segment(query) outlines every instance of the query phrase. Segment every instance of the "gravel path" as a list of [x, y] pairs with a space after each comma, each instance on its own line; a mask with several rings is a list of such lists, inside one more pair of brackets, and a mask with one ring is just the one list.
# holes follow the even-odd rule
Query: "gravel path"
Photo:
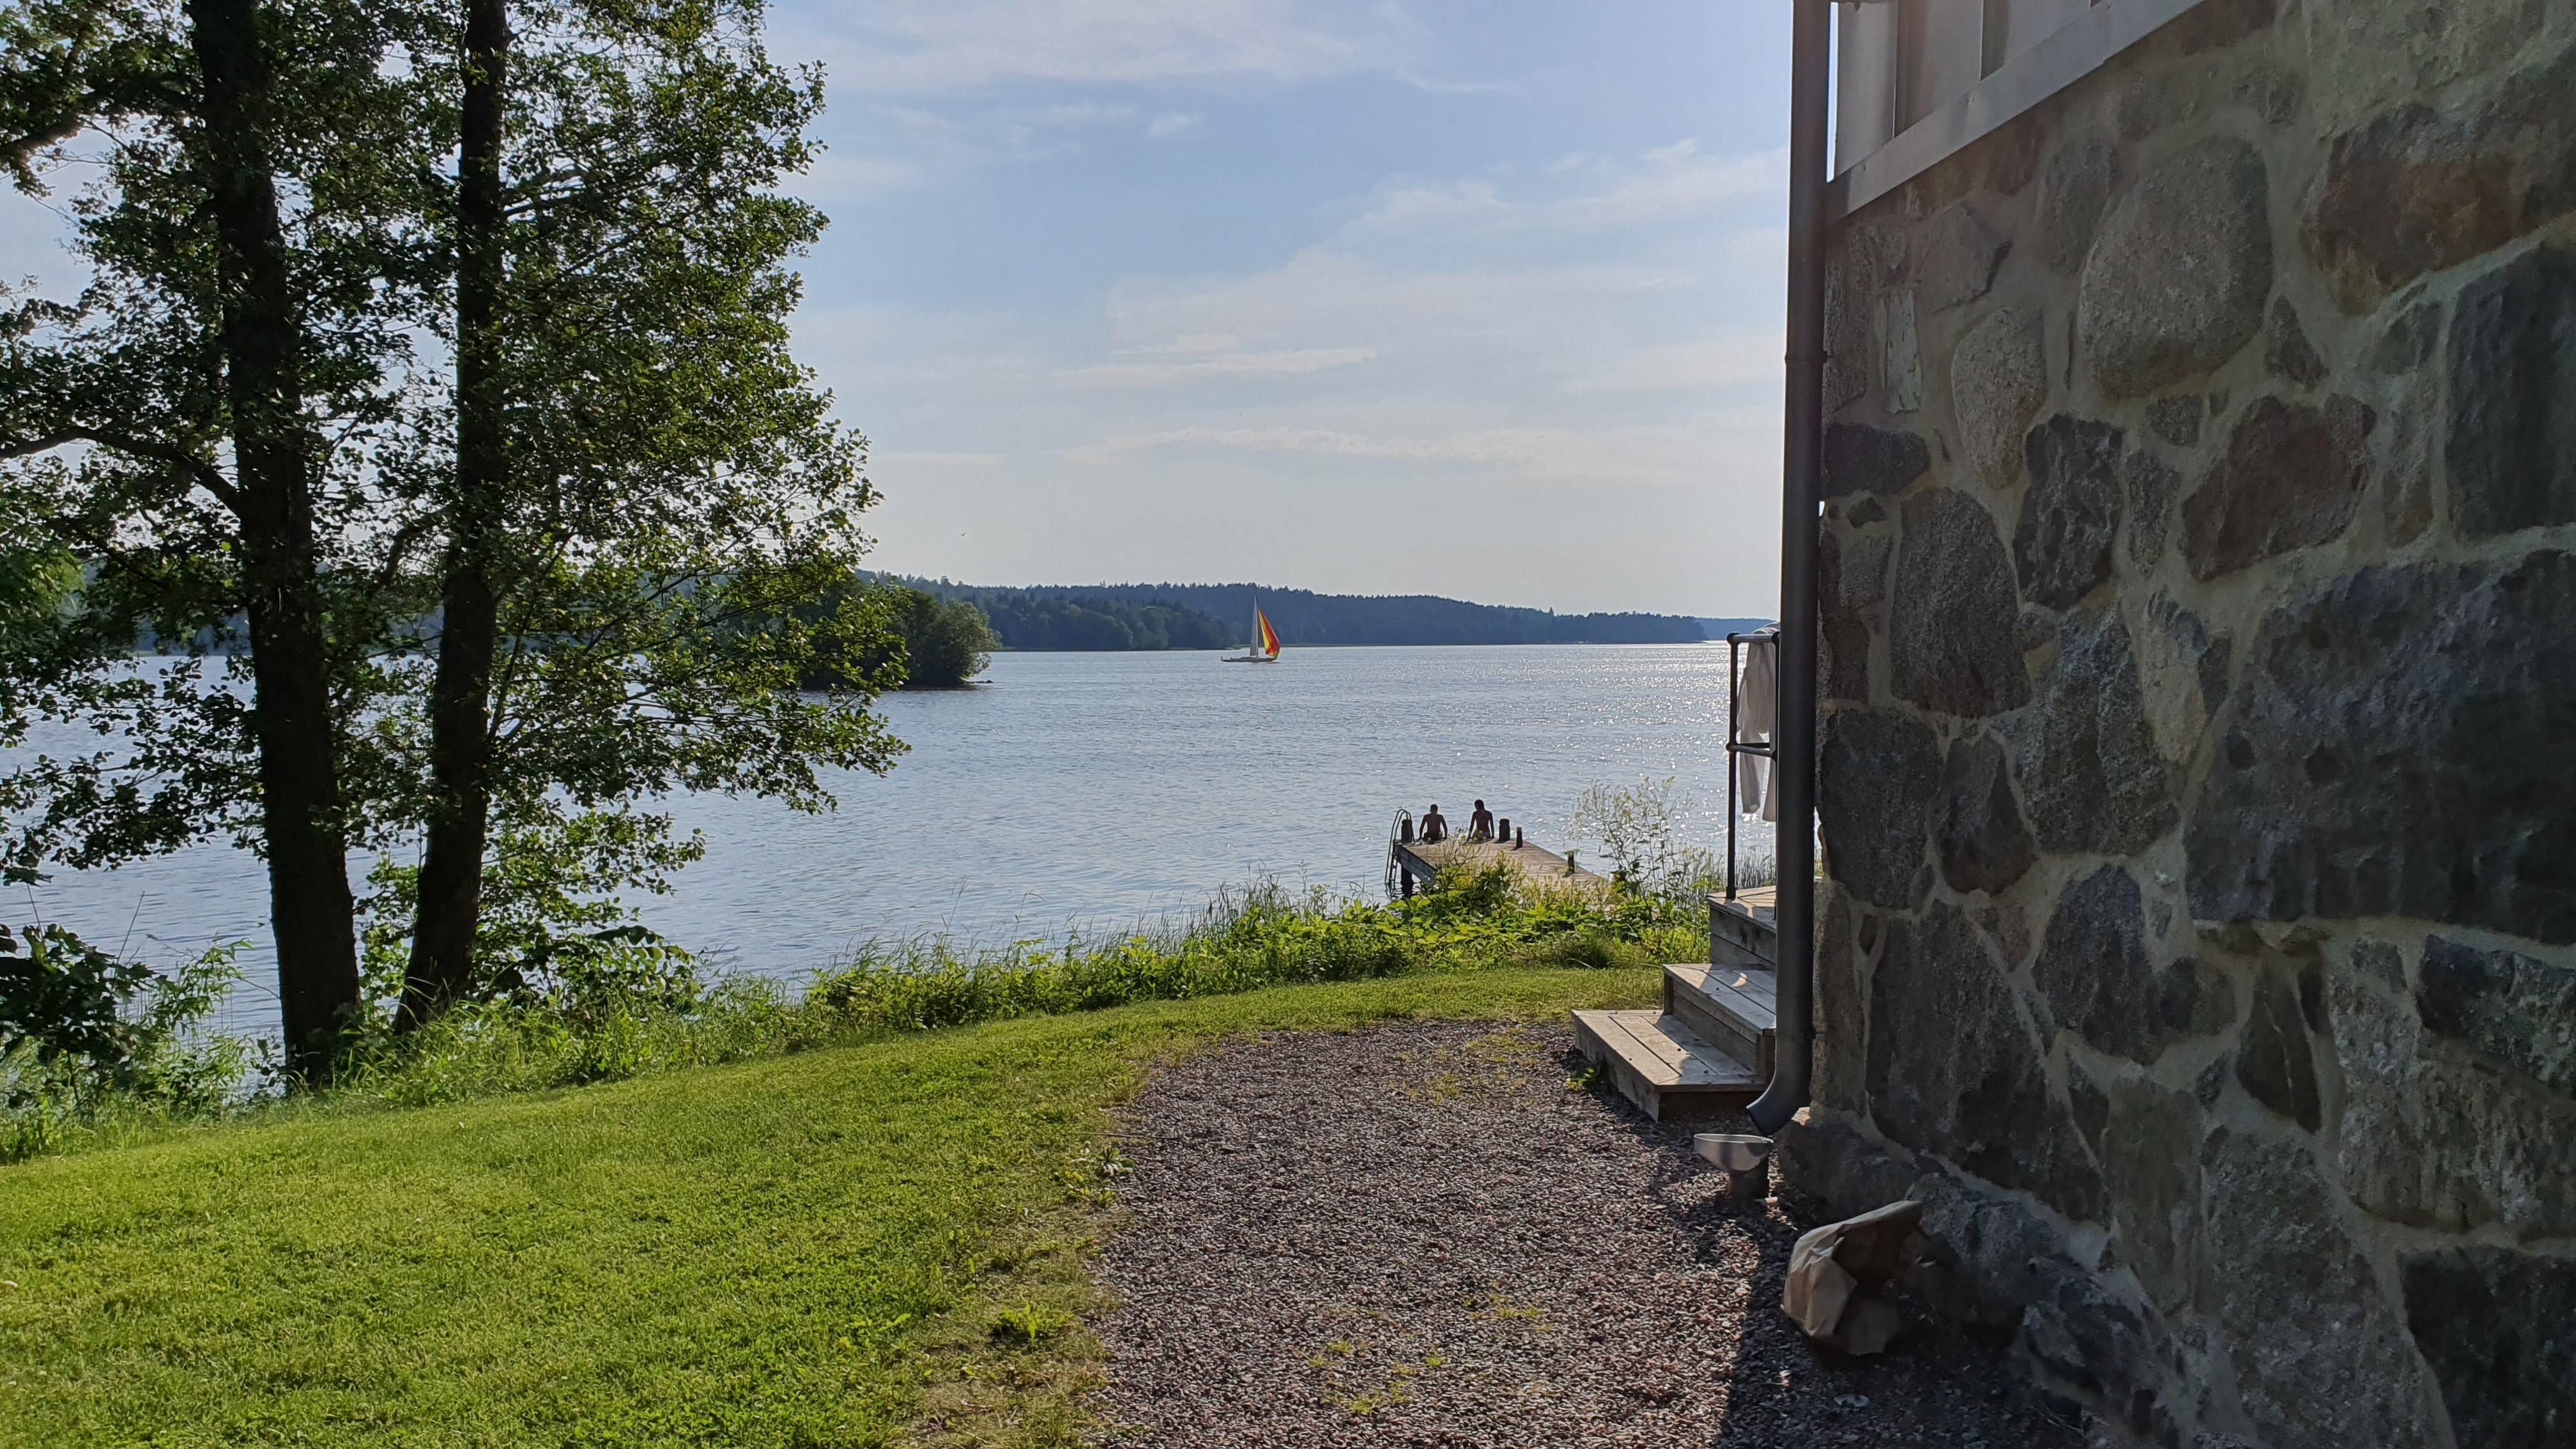
[[1656, 1127], [1607, 1092], [1568, 1090], [1568, 1073], [1581, 1065], [1563, 1028], [1441, 1024], [1239, 1041], [1160, 1072], [1136, 1105], [1126, 1146], [1134, 1176], [1122, 1196], [1133, 1217], [1103, 1252], [1102, 1277], [1121, 1304], [1101, 1328], [1112, 1361], [1100, 1409], [1116, 1446], [1346, 1445], [1931, 1445], [2015, 1449], [2081, 1445], [2084, 1438], [2019, 1387], [1992, 1352], [1920, 1323], [1878, 1360], [1832, 1359], [1810, 1348], [1775, 1307], [1796, 1227], [1775, 1208], [1730, 1211], [1684, 1129]]

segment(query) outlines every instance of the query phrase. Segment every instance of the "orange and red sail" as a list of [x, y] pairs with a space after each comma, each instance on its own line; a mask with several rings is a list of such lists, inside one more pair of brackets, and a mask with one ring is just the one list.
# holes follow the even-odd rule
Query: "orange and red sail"
[[1263, 654], [1275, 658], [1282, 651], [1278, 635], [1263, 611], [1256, 607], [1256, 620], [1258, 635], [1257, 646]]

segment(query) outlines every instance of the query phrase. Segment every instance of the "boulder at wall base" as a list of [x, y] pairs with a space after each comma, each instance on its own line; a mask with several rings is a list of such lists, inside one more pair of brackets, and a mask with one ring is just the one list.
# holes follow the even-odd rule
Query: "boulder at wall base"
[[2111, 1201], [2119, 1251], [2156, 1307], [2169, 1310], [2185, 1306], [2198, 1282], [2198, 1207], [2201, 1189], [2198, 1155], [2204, 1121], [2197, 1103], [2189, 1094], [2166, 1090], [2147, 1077], [2120, 1074], [2098, 1082], [2078, 1063], [2069, 1063], [2069, 1087], [2075, 1119], [2102, 1166]]
[[2428, 1041], [2401, 978], [2391, 984], [2356, 952], [2353, 971], [2336, 973], [2330, 982], [2332, 1046], [2341, 1070], [2343, 1103], [2336, 1135], [2337, 1166], [2344, 1191], [2361, 1210], [2388, 1221], [2461, 1233], [2498, 1225], [2518, 1239], [2576, 1236], [2576, 1115], [2576, 1100]]
[[2405, 1257], [2400, 1264], [2407, 1318], [2417, 1345], [2438, 1381], [2459, 1445], [2498, 1449], [2576, 1444], [2576, 1260], [2535, 1257], [2489, 1246], [2439, 1250]]
[[2142, 1442], [2157, 1444], [2175, 1443], [2174, 1402], [2191, 1402], [2192, 1392], [2166, 1366], [2176, 1357], [2173, 1346], [2159, 1324], [2113, 1290], [2098, 1276], [2062, 1259], [2042, 1259], [2033, 1265], [2040, 1289], [2021, 1318], [2019, 1347], [2054, 1380], [2072, 1386], [2081, 1398], [2101, 1403]]
[[2451, 385], [2447, 453], [2460, 532], [2475, 538], [2576, 521], [2576, 248], [2544, 247], [2526, 254], [2468, 288], [2458, 299], [2449, 337]]
[[1890, 713], [1839, 710], [1826, 719], [1819, 754], [1818, 822], [1835, 881], [1868, 903], [1892, 909], [1911, 909], [1928, 889], [1930, 872], [1924, 858], [1928, 822], [1941, 771], [1941, 753], [1929, 727]]
[[2200, 1238], [2206, 1257], [2204, 1276], [2232, 1361], [2239, 1398], [2265, 1445], [2283, 1449], [2339, 1449], [2428, 1443], [2429, 1394], [2402, 1328], [2367, 1261], [2339, 1228], [2337, 1211], [2315, 1174], [2309, 1153], [2294, 1144], [2220, 1127], [2203, 1143]]
[[2341, 534], [2354, 516], [2370, 466], [2366, 440], [2377, 422], [2372, 409], [2341, 397], [2320, 409], [2265, 396], [2249, 406], [2232, 431], [2224, 454], [2182, 506], [2183, 550], [2195, 576], [2209, 581], [2261, 561], [2329, 541]]
[[2262, 329], [2273, 279], [2266, 171], [2259, 153], [2240, 139], [2214, 138], [2183, 149], [2140, 178], [2119, 201], [2090, 250], [2079, 286], [2076, 333], [2078, 348], [2103, 394], [2115, 399], [2145, 396], [2222, 365]]
[[1783, 1191], [1842, 1216], [1856, 1215], [1867, 1204], [1882, 1203], [1907, 1194], [1905, 1188], [1919, 1176], [1919, 1170], [1907, 1156], [1872, 1139], [1850, 1114], [1811, 1106], [1801, 1109], [1775, 1138], [1774, 1161]]
[[1882, 1352], [1900, 1327], [1901, 1317], [1884, 1296], [1885, 1286], [1908, 1267], [1923, 1209], [1920, 1203], [1904, 1199], [1856, 1217], [1813, 1229], [1799, 1237], [1793, 1249], [1783, 1289], [1782, 1310], [1812, 1339], [1856, 1356]]
[[1957, 489], [1935, 488], [1908, 497], [1902, 510], [1889, 621], [1891, 684], [1896, 696], [1936, 712], [1980, 718], [2018, 708], [2030, 700], [2030, 677], [2017, 640], [2020, 614], [2011, 567], [1992, 513], [1973, 498]]
[[1873, 1117], [1889, 1140], [1934, 1155], [2001, 1186], [2026, 1190], [2074, 1220], [2099, 1220], [2105, 1204], [2101, 1183], [2088, 1162], [2067, 1112], [2050, 1090], [2040, 1047], [2032, 1039], [1979, 934], [1957, 908], [1935, 901], [1918, 922], [1893, 921], [1872, 981], [1869, 1033], [1868, 1090]]
[[2023, 1321], [2030, 1306], [2049, 1289], [2048, 1264], [2068, 1264], [2066, 1234], [2018, 1194], [1999, 1193], [1936, 1163], [1905, 1186], [1903, 1196], [1924, 1203], [1924, 1253], [1905, 1285], [1942, 1315], [1976, 1325], [1990, 1333], [2008, 1333]]
[[[2495, 930], [2551, 944], [2576, 943], [2576, 774], [2567, 761], [2576, 708], [2576, 555], [2543, 551], [2514, 562], [2367, 568], [2313, 591], [2266, 618], [2245, 657], [2230, 728], [2216, 752], [2184, 837], [2192, 914], [2205, 921], [2402, 916]], [[2033, 799], [2044, 846], [2049, 832]]]

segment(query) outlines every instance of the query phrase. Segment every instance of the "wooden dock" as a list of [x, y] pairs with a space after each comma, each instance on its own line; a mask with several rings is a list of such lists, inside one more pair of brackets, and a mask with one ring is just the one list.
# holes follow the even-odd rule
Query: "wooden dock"
[[1408, 895], [1434, 885], [1443, 870], [1479, 872], [1500, 864], [1534, 881], [1556, 881], [1584, 891], [1608, 891], [1610, 880], [1571, 861], [1564, 856], [1535, 845], [1469, 840], [1455, 836], [1437, 843], [1395, 842], [1390, 844], [1390, 863], [1402, 875], [1401, 894]]

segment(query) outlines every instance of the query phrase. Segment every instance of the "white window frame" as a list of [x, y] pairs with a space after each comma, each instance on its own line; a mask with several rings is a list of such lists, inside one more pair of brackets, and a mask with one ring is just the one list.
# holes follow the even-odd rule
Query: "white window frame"
[[[1839, 0], [1835, 174], [1827, 204], [1837, 217], [1885, 196], [2099, 68], [2108, 60], [2194, 7], [2201, 0], [2094, 0], [2033, 39], [2011, 36], [2009, 52], [1994, 69], [1956, 94], [1939, 99], [1919, 119], [1899, 130], [1895, 127], [1902, 58], [1898, 50], [1898, 4], [1891, 0]], [[1912, 0], [1929, 8], [1933, 18], [1978, 26], [1982, 58], [1984, 17], [1991, 8], [1980, 0]], [[2045, 15], [2055, 8], [2041, 0], [2008, 0], [2009, 12]]]

